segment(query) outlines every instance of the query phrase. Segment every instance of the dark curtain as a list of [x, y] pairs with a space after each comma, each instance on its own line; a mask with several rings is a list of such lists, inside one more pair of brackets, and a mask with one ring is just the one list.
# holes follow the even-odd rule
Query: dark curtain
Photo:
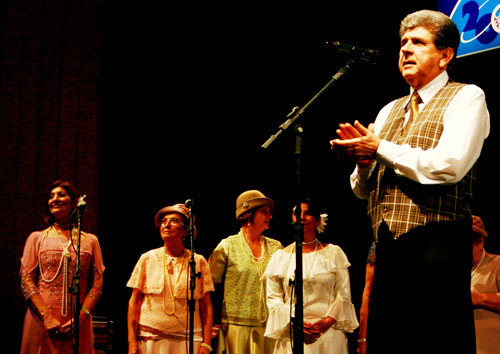
[[31, 0], [9, 0], [1, 3], [0, 8], [0, 151], [0, 213], [1, 217], [0, 230], [1, 249], [0, 266], [1, 281], [0, 304], [4, 327], [3, 336], [14, 349], [20, 345], [23, 318], [26, 306], [20, 292], [18, 275], [24, 243], [30, 232], [45, 228], [43, 220], [43, 195], [50, 184], [57, 179], [64, 179], [73, 184], [80, 193], [87, 195], [88, 209], [84, 216], [83, 227], [87, 232], [97, 233], [97, 203], [98, 191], [100, 94], [101, 8], [100, 0], [35, 1]]

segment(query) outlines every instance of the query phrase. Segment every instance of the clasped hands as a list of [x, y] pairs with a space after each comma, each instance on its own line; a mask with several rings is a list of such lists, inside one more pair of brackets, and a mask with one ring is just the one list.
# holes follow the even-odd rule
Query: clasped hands
[[[70, 339], [72, 327], [74, 322], [72, 318], [62, 325], [49, 311], [43, 318], [44, 325], [48, 333], [52, 337], [57, 338], [61, 340], [65, 340]], [[79, 319], [80, 325], [81, 327], [88, 317], [86, 315], [81, 313]]]
[[303, 323], [304, 339], [304, 344], [309, 344], [313, 343], [320, 338], [322, 334], [328, 330], [336, 321], [331, 317], [326, 317], [313, 323], [304, 321]]
[[339, 157], [351, 160], [362, 166], [369, 166], [375, 159], [377, 150], [381, 140], [374, 133], [374, 124], [370, 123], [368, 127], [364, 127], [357, 119], [352, 126], [350, 123], [342, 123], [336, 131], [338, 138], [330, 141], [331, 148]]

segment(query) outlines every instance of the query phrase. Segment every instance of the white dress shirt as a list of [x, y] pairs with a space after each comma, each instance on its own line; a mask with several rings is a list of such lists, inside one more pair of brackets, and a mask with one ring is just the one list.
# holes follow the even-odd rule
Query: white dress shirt
[[[425, 150], [382, 140], [377, 150], [376, 161], [393, 169], [397, 175], [402, 176], [423, 184], [442, 184], [449, 185], [459, 182], [472, 167], [479, 157], [484, 142], [490, 131], [489, 114], [486, 104], [484, 92], [478, 87], [474, 85], [465, 85], [452, 100], [444, 113], [443, 120], [443, 132], [437, 145], [433, 148]], [[375, 162], [371, 166], [362, 168], [358, 166], [350, 176], [351, 186], [356, 196], [367, 200], [369, 193], [366, 182], [375, 168]], [[448, 81], [449, 77], [446, 70], [428, 84], [418, 91], [422, 101], [419, 105], [420, 112], [431, 99]], [[381, 109], [374, 123], [375, 135], [379, 134], [397, 100], [394, 100]], [[409, 119], [410, 109], [406, 110], [405, 121]], [[414, 92], [411, 88], [410, 95]]]

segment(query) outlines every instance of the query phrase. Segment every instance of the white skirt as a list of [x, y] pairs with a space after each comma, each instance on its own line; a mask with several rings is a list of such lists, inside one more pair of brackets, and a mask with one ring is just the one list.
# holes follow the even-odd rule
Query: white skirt
[[[171, 353], [180, 354], [188, 354], [189, 350], [189, 342], [184, 339], [179, 339], [167, 338], [165, 339], [140, 341], [141, 348], [143, 354], [173, 354]], [[193, 352], [198, 353], [200, 349], [201, 345], [201, 341], [194, 341], [193, 346]]]
[[[304, 344], [304, 354], [317, 354], [319, 353], [324, 354], [328, 353], [335, 354], [348, 354], [347, 338], [344, 332], [331, 328], [323, 334], [317, 341], [311, 344]], [[289, 338], [285, 337], [277, 340], [276, 346], [273, 354], [291, 354], [292, 352], [291, 344]]]

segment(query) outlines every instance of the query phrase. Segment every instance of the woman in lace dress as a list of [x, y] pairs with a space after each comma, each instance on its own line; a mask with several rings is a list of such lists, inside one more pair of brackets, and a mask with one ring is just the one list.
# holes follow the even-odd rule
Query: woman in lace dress
[[[350, 285], [348, 269], [350, 263], [341, 248], [335, 245], [321, 242], [317, 239], [317, 234], [323, 231], [326, 224], [326, 215], [321, 215], [308, 198], [300, 202], [302, 212], [301, 218], [304, 228], [303, 257], [303, 295], [304, 353], [324, 353], [347, 354], [348, 350], [346, 332], [351, 332], [359, 326], [354, 307], [351, 302]], [[267, 302], [269, 310], [269, 318], [266, 329], [265, 335], [277, 340], [274, 353], [292, 353], [290, 338], [291, 329], [290, 324], [291, 303], [294, 312], [295, 299], [292, 300], [292, 288], [289, 284], [289, 280], [294, 278], [294, 272], [296, 267], [295, 252], [295, 243], [274, 254], [264, 274], [267, 279]], [[295, 223], [295, 214], [293, 218]]]
[[[128, 332], [129, 354], [142, 353], [173, 353], [180, 354], [188, 352], [189, 323], [188, 296], [190, 297], [190, 271], [189, 262], [191, 258], [191, 252], [184, 247], [183, 240], [188, 234], [189, 216], [191, 211], [183, 204], [170, 205], [160, 210], [155, 217], [155, 224], [160, 233], [164, 246], [147, 252], [141, 255], [126, 286], [133, 288], [129, 302], [127, 322], [128, 326]], [[201, 276], [195, 280], [196, 284], [194, 295], [195, 303], [193, 340], [193, 347], [194, 353], [207, 354], [211, 351], [212, 315], [212, 305], [209, 293], [214, 289], [207, 261], [202, 255], [194, 254], [195, 270]]]
[[[49, 188], [45, 201], [46, 219], [49, 225], [47, 229], [31, 233], [26, 242], [21, 260], [21, 285], [24, 296], [28, 303], [28, 308], [24, 322], [21, 353], [73, 353], [72, 344], [73, 307], [74, 301], [68, 289], [73, 283], [73, 277], [76, 267], [77, 233], [71, 222], [71, 216], [76, 206], [77, 195], [72, 185], [64, 181], [57, 181]], [[94, 353], [91, 314], [102, 292], [104, 268], [100, 246], [96, 236], [82, 231], [80, 249], [80, 296], [81, 310], [79, 316], [79, 353]]]

